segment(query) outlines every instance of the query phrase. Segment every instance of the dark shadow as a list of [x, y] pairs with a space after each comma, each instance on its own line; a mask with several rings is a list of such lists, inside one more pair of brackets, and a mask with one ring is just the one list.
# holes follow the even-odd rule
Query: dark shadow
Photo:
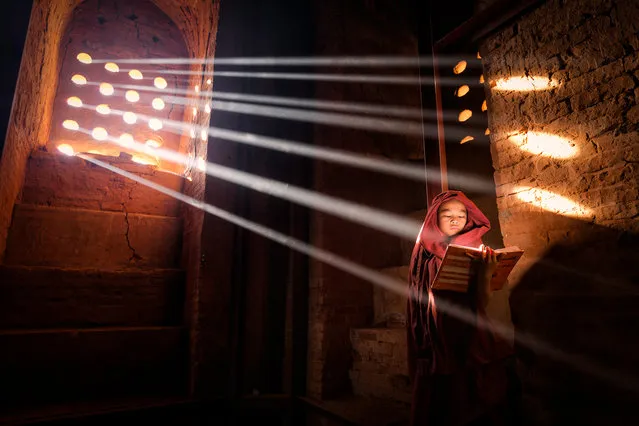
[[[525, 338], [528, 332], [554, 349], [571, 355], [549, 353], [542, 348], [518, 347], [522, 368], [526, 424], [545, 425], [573, 424], [588, 425], [619, 424], [639, 424], [639, 366], [637, 362], [639, 327], [639, 268], [639, 239], [636, 233], [613, 229], [547, 213], [538, 213], [529, 217], [530, 221], [544, 227], [553, 242], [524, 275], [511, 295], [512, 315], [518, 337]], [[629, 225], [632, 219], [626, 219], [625, 226]]]
[[24, 45], [31, 11], [32, 1], [25, 1], [5, 3], [3, 12], [0, 18], [0, 30], [3, 34], [0, 38], [0, 49], [3, 67], [0, 73], [2, 77], [0, 81], [0, 154], [2, 153], [13, 101]]

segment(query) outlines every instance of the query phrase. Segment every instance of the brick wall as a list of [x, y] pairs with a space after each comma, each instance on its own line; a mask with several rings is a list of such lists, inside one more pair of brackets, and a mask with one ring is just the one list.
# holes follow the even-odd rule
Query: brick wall
[[[484, 60], [492, 152], [500, 221], [505, 245], [519, 245], [527, 252], [511, 283], [513, 320], [521, 337], [527, 331], [540, 339], [531, 352], [524, 351], [529, 368], [525, 372], [526, 399], [536, 415], [536, 424], [553, 424], [568, 420], [591, 424], [625, 420], [635, 415], [626, 401], [637, 396], [628, 391], [628, 383], [638, 374], [630, 355], [636, 351], [636, 334], [639, 322], [636, 310], [638, 279], [632, 264], [636, 264], [639, 202], [639, 3], [632, 0], [550, 1], [484, 41], [481, 50]], [[532, 91], [500, 90], [500, 79], [525, 76], [552, 80], [553, 87]], [[579, 357], [549, 354], [548, 346]], [[546, 144], [541, 154], [535, 143]], [[566, 199], [552, 199], [553, 193]]]

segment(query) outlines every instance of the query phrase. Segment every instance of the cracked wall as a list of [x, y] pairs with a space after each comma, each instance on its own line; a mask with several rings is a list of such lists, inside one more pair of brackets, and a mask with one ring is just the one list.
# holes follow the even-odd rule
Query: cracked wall
[[[528, 368], [523, 371], [526, 399], [534, 414], [530, 424], [590, 424], [631, 423], [632, 410], [627, 390], [612, 377], [639, 377], [633, 357], [639, 318], [635, 311], [637, 277], [631, 266], [638, 263], [639, 197], [639, 3], [632, 0], [600, 0], [568, 1], [552, 0], [482, 42], [481, 53], [484, 60], [493, 164], [500, 223], [505, 245], [518, 245], [527, 252], [512, 276], [512, 315], [518, 333], [529, 332], [551, 347], [579, 357], [560, 359], [536, 347], [520, 347], [520, 354]], [[514, 77], [537, 78], [536, 90], [500, 90], [500, 81]]]
[[[5, 264], [30, 265], [40, 262], [57, 267], [74, 267], [89, 264], [93, 267], [134, 268], [178, 267], [181, 245], [181, 223], [179, 202], [173, 198], [79, 158], [36, 151], [29, 159], [21, 203], [17, 206], [8, 240], [12, 248], [5, 259]], [[180, 191], [184, 178], [163, 172], [119, 158], [113, 158], [111, 164], [175, 191]]]

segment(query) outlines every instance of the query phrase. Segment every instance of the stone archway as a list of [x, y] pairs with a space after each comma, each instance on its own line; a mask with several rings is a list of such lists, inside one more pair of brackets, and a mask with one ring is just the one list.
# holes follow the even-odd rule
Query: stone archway
[[[35, 0], [32, 10], [10, 119], [0, 165], [0, 180], [3, 184], [0, 188], [0, 260], [4, 257], [7, 233], [10, 223], [14, 204], [18, 201], [25, 173], [27, 160], [32, 151], [45, 147], [51, 133], [54, 101], [57, 88], [57, 81], [61, 65], [61, 44], [65, 30], [72, 18], [75, 9], [82, 0]], [[194, 3], [187, 0], [160, 0], [152, 2], [172, 20], [183, 35], [189, 57], [194, 58], [212, 57], [214, 53], [219, 9], [219, 2], [201, 1]], [[205, 155], [205, 146], [196, 147], [185, 145], [183, 140], [180, 151], [185, 152], [196, 151]], [[204, 67], [198, 65], [191, 68], [207, 73], [211, 73], [212, 65]], [[188, 85], [196, 85], [197, 77], [193, 76]], [[198, 142], [192, 140], [191, 145]]]

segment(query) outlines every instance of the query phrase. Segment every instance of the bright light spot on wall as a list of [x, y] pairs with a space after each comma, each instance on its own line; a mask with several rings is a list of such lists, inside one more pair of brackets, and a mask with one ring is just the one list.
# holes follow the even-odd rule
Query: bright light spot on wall
[[557, 81], [541, 76], [524, 76], [520, 77], [513, 77], [500, 79], [495, 82], [494, 89], [501, 91], [523, 91], [521, 92], [531, 91], [548, 90], [556, 87], [559, 85]]
[[162, 122], [162, 121], [156, 118], [151, 118], [148, 123], [148, 124], [151, 129], [156, 131], [161, 129], [163, 127]]
[[119, 142], [126, 147], [127, 147], [131, 146], [134, 141], [134, 139], [132, 135], [127, 133], [122, 133], [119, 138]]
[[516, 190], [516, 196], [521, 200], [551, 212], [568, 216], [586, 216], [591, 214], [591, 210], [565, 197], [559, 195], [552, 192], [536, 188], [524, 187], [518, 187]]
[[196, 168], [201, 171], [204, 172], [206, 169], [206, 162], [203, 158], [199, 158], [199, 156], [196, 161]]
[[140, 71], [136, 69], [131, 69], [128, 74], [131, 78], [135, 80], [139, 80], [143, 79], [143, 75]]
[[69, 106], [76, 107], [80, 107], [82, 106], [82, 102], [80, 98], [74, 96], [67, 98], [67, 103]]
[[490, 133], [490, 129], [488, 128], [487, 127], [484, 134], [487, 135], [491, 134]]
[[455, 95], [458, 97], [462, 97], [468, 93], [469, 91], [469, 86], [467, 85], [462, 85], [456, 90]]
[[479, 52], [477, 52], [477, 59], [481, 59], [481, 56]]
[[97, 140], [102, 141], [108, 139], [108, 135], [107, 130], [101, 127], [97, 127], [92, 130], [92, 137]]
[[455, 65], [453, 69], [454, 74], [459, 74], [463, 72], [466, 68], [467, 66], [467, 62], [462, 60]]
[[132, 161], [139, 164], [148, 165], [157, 165], [157, 162], [145, 156], [133, 155], [132, 157]]
[[90, 55], [86, 53], [79, 53], [76, 58], [77, 58], [78, 61], [84, 64], [90, 64], [92, 63], [92, 59]]
[[195, 107], [192, 108], [193, 116], [195, 119], [197, 116], [197, 108]]
[[137, 121], [137, 117], [135, 113], [131, 112], [125, 112], [123, 115], [123, 120], [128, 124], [135, 124]]
[[73, 156], [74, 154], [74, 150], [72, 146], [68, 144], [61, 144], [57, 146], [57, 149], [62, 153], [69, 156]]
[[485, 99], [482, 103], [481, 107], [481, 111], [487, 111], [487, 102]]
[[167, 87], [167, 82], [164, 78], [160, 77], [156, 77], [154, 80], [154, 84], [156, 88], [163, 89]]
[[200, 86], [199, 85], [195, 85], [195, 89], [194, 87], [196, 93], [199, 93], [200, 89]]
[[145, 143], [145, 144], [151, 148], [159, 148], [162, 144], [161, 142], [154, 139], [147, 139]]
[[114, 93], [114, 89], [112, 85], [109, 83], [104, 82], [100, 84], [99, 89], [99, 90], [102, 95], [109, 96], [113, 94]]
[[517, 134], [509, 136], [509, 140], [521, 149], [530, 153], [558, 159], [565, 159], [573, 157], [578, 154], [578, 149], [572, 141], [554, 134], [538, 132], [529, 132], [522, 134]]
[[207, 85], [211, 85], [212, 81], [210, 78], [206, 80]]
[[72, 76], [71, 81], [77, 85], [85, 85], [87, 82], [86, 78], [82, 75], [78, 74], [76, 74]]
[[152, 102], [152, 107], [156, 110], [160, 110], [164, 109], [165, 105], [164, 101], [163, 100], [159, 98], [155, 98]]
[[125, 97], [127, 101], [134, 103], [140, 100], [140, 96], [137, 91], [133, 90], [129, 90], [125, 93]]
[[461, 122], [467, 121], [468, 119], [472, 117], [472, 111], [467, 109], [460, 112], [458, 119]]
[[193, 138], [195, 137], [195, 131], [192, 127], [190, 130], [190, 137]]
[[208, 138], [208, 133], [206, 128], [203, 128], [200, 133], [200, 137], [202, 141], [206, 141]]
[[111, 113], [110, 107], [106, 104], [101, 104], [96, 106], [96, 111], [101, 114], [103, 115], [107, 115]]
[[115, 73], [120, 71], [118, 65], [112, 62], [107, 62], [104, 67], [107, 71]]
[[79, 126], [77, 122], [73, 120], [64, 120], [62, 124], [63, 127], [69, 130], [78, 130], [79, 128]]
[[481, 74], [479, 79], [479, 83], [482, 84], [485, 82], [483, 74]]
[[460, 144], [463, 144], [471, 141], [474, 140], [474, 137], [470, 136], [467, 136], [463, 138], [460, 142]]
[[209, 103], [205, 104], [205, 111], [207, 114], [211, 112], [211, 108], [209, 104], [207, 104]]

